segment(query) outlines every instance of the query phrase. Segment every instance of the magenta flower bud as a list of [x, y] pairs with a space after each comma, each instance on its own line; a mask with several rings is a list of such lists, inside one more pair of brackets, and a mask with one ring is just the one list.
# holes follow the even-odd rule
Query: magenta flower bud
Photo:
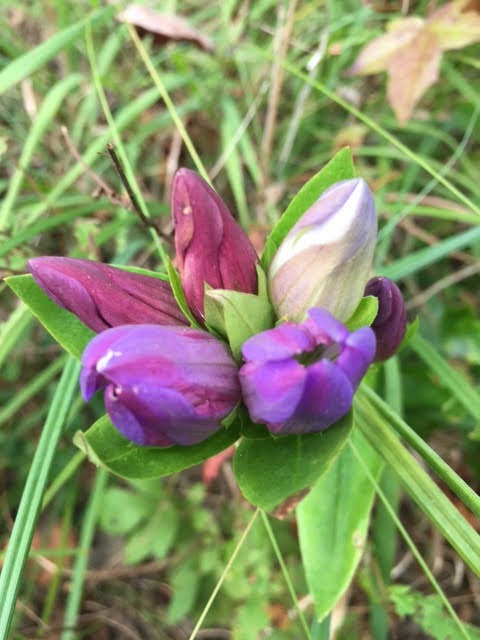
[[169, 283], [154, 277], [127, 271], [90, 260], [45, 256], [29, 260], [29, 268], [37, 284], [55, 303], [76, 315], [83, 323], [96, 332], [124, 324], [136, 324], [153, 323], [163, 325], [189, 325], [187, 320], [176, 303]]
[[367, 284], [364, 296], [375, 296], [378, 300], [379, 305], [377, 314], [371, 326], [376, 336], [377, 344], [375, 356], [375, 361], [383, 361], [394, 355], [403, 339], [405, 334], [406, 326], [406, 310], [402, 294], [396, 284], [388, 278], [382, 277], [374, 277]]
[[112, 422], [126, 438], [140, 445], [161, 446], [197, 444], [221, 428], [221, 420], [231, 412], [240, 399], [240, 390], [237, 368], [230, 353], [224, 344], [206, 332], [189, 328], [152, 325], [127, 325], [103, 331], [90, 342], [82, 357], [83, 368], [80, 381], [83, 396], [87, 401], [99, 389], [105, 389], [105, 405]]
[[279, 318], [299, 322], [306, 317], [308, 309], [316, 307], [324, 308], [341, 321], [347, 321], [358, 305], [371, 271], [377, 233], [377, 223], [373, 199], [369, 187], [362, 178], [338, 182], [325, 191], [317, 202], [313, 204], [287, 234], [272, 261], [268, 273], [270, 297]]
[[256, 271], [257, 257], [254, 249], [247, 237], [232, 216], [224, 202], [210, 186], [196, 173], [187, 169], [180, 169], [175, 175], [172, 192], [172, 213], [175, 226], [175, 245], [178, 268], [187, 301], [194, 315], [200, 320], [204, 320], [204, 303], [205, 283], [214, 289], [225, 289], [248, 293], [257, 293], [257, 276]]
[[296, 434], [323, 431], [344, 416], [350, 409], [354, 393], [372, 361], [375, 353], [375, 334], [368, 326], [351, 333], [328, 312], [322, 309], [315, 308], [308, 311], [309, 318], [301, 324], [285, 323], [252, 337], [244, 343], [242, 350], [246, 364], [240, 369], [240, 379], [244, 401], [254, 422], [264, 423], [273, 434]]

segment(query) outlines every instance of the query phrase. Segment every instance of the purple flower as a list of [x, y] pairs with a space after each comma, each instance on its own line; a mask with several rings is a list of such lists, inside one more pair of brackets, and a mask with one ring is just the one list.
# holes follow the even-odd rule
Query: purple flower
[[45, 256], [29, 260], [29, 268], [37, 284], [54, 302], [77, 316], [83, 323], [96, 332], [124, 324], [138, 324], [153, 323], [163, 325], [188, 325], [188, 322], [176, 303], [169, 283], [157, 278], [127, 271], [90, 260]]
[[237, 367], [225, 345], [204, 331], [181, 327], [150, 325], [127, 325], [104, 331], [93, 339], [86, 348], [82, 360], [83, 368], [80, 381], [83, 396], [88, 401], [98, 389], [104, 388], [106, 409], [113, 423], [126, 438], [140, 445], [162, 446], [197, 444], [221, 428], [221, 420], [230, 413], [241, 398]]
[[377, 343], [375, 357], [375, 361], [383, 361], [394, 355], [403, 339], [406, 328], [406, 311], [403, 297], [399, 289], [395, 283], [389, 279], [384, 277], [374, 277], [367, 284], [364, 295], [367, 296], [374, 296], [378, 298], [379, 305], [377, 314], [371, 326], [375, 334]]
[[326, 310], [314, 308], [308, 311], [308, 319], [300, 324], [284, 323], [275, 328], [256, 335], [245, 342], [242, 351], [246, 362], [240, 370], [240, 379], [244, 400], [253, 421], [266, 424], [273, 434], [305, 433], [322, 431], [337, 421], [349, 411], [355, 391], [373, 359], [375, 351], [375, 336], [370, 328], [364, 327], [350, 334], [347, 329]]
[[321, 195], [320, 199], [307, 210], [286, 236], [277, 251], [270, 265], [268, 276], [271, 301], [280, 319], [299, 322], [305, 319], [308, 309], [318, 307], [326, 309], [342, 322], [348, 320], [360, 301], [371, 270], [377, 234], [377, 223], [373, 198], [366, 182], [361, 179], [352, 179], [335, 183]]
[[172, 192], [172, 213], [175, 226], [175, 246], [177, 263], [187, 301], [194, 315], [202, 321], [204, 317], [204, 301], [205, 283], [214, 289], [226, 289], [249, 293], [257, 293], [256, 253], [247, 237], [232, 216], [224, 202], [208, 184], [195, 172], [181, 168], [175, 175]]

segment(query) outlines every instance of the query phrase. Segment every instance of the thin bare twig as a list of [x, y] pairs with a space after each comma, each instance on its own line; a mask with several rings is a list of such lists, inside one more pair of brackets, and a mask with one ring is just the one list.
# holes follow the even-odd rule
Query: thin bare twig
[[128, 208], [130, 204], [123, 199], [103, 180], [87, 165], [81, 156], [70, 136], [66, 126], [61, 126], [61, 132], [69, 151], [76, 161], [83, 167], [85, 171], [93, 180], [101, 191], [108, 199], [113, 204]]
[[165, 236], [159, 228], [156, 223], [144, 215], [137, 198], [127, 178], [121, 162], [115, 150], [114, 146], [109, 142], [106, 147], [107, 151], [127, 193], [133, 210], [137, 215], [145, 227], [153, 229], [160, 237]]
[[428, 300], [439, 293], [443, 290], [467, 278], [480, 273], [480, 262], [475, 262], [477, 263], [467, 265], [467, 266], [439, 280], [426, 289], [420, 292], [413, 298], [406, 303], [407, 310], [409, 310], [423, 306]]
[[278, 110], [279, 101], [284, 73], [284, 69], [283, 62], [286, 55], [292, 32], [294, 23], [297, 0], [290, 0], [288, 11], [283, 27], [278, 32], [279, 37], [275, 44], [276, 54], [274, 63], [272, 67], [272, 76], [271, 89], [269, 97], [264, 133], [262, 141], [262, 157], [264, 165], [264, 174], [266, 174], [266, 170], [269, 161], [272, 145], [274, 129]]
[[[416, 224], [411, 218], [405, 218], [398, 223], [403, 228], [411, 235], [421, 240], [426, 244], [432, 246], [438, 243], [439, 239], [435, 235], [428, 232], [424, 229]], [[476, 263], [478, 260], [468, 253], [461, 251], [455, 251], [450, 254], [451, 257], [456, 259], [463, 263], [470, 264]]]

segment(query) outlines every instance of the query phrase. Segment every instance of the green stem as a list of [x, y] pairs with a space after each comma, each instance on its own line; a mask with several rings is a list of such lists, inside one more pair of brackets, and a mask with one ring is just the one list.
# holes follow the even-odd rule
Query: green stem
[[299, 619], [307, 640], [310, 638], [310, 632], [303, 613], [299, 605], [295, 590], [277, 542], [269, 521], [268, 517], [264, 511], [261, 511], [261, 517], [265, 528], [280, 566], [286, 585], [298, 614]]

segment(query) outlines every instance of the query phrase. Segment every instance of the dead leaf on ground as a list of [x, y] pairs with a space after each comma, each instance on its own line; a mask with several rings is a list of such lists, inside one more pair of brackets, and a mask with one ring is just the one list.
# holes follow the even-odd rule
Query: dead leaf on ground
[[163, 45], [171, 41], [187, 41], [195, 44], [205, 51], [210, 52], [214, 51], [214, 45], [211, 40], [189, 24], [185, 19], [173, 14], [163, 13], [159, 13], [152, 9], [145, 6], [132, 4], [127, 6], [124, 11], [117, 15], [117, 19], [122, 22], [135, 26], [141, 34], [149, 33], [153, 35], [155, 44], [159, 45]]
[[393, 20], [388, 24], [386, 33], [375, 39], [363, 48], [350, 70], [348, 75], [368, 75], [388, 71], [387, 96], [390, 103], [400, 124], [405, 124], [409, 119], [415, 106], [427, 89], [437, 82], [439, 76], [440, 62], [443, 51], [462, 48], [480, 40], [480, 15], [472, 9], [470, 0], [454, 0], [437, 9], [426, 19], [413, 16]]

